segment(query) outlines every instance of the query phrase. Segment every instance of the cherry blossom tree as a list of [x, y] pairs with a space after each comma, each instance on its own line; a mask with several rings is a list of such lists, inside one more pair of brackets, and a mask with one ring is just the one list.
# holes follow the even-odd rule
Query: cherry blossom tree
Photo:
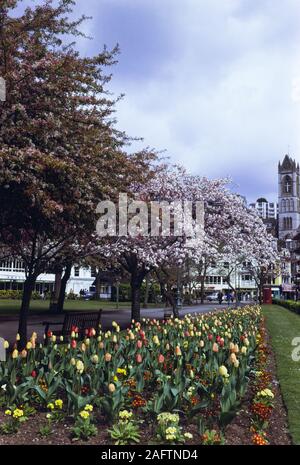
[[85, 16], [73, 21], [69, 19], [74, 2], [70, 0], [47, 0], [28, 8], [17, 17], [12, 11], [20, 2], [16, 0], [3, 0], [0, 5], [0, 74], [6, 81], [6, 100], [1, 102], [0, 123], [0, 246], [13, 257], [21, 259], [24, 263], [26, 274], [19, 324], [20, 348], [26, 343], [27, 318], [31, 296], [38, 275], [57, 264], [58, 257], [66, 257], [71, 248], [75, 259], [85, 244], [89, 244], [96, 225], [96, 207], [99, 201], [107, 197], [111, 198], [122, 188], [125, 192], [137, 172], [145, 173], [149, 160], [156, 156], [148, 150], [129, 156], [124, 149], [130, 141], [126, 134], [116, 129], [114, 112], [115, 102], [106, 88], [112, 76], [105, 71], [116, 62], [117, 48], [109, 52], [105, 47], [97, 56], [81, 57], [73, 44], [66, 42], [81, 35], [80, 28]]

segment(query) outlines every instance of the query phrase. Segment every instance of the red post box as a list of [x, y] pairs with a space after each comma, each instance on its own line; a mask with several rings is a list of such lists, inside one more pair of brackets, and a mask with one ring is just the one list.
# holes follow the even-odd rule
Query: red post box
[[270, 287], [265, 287], [263, 290], [263, 303], [266, 304], [272, 304], [272, 291]]

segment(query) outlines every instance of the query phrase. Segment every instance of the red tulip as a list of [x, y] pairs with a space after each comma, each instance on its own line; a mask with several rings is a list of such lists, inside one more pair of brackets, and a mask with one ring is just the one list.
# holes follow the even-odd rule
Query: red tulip
[[71, 346], [73, 350], [74, 349], [77, 347], [77, 343], [76, 340], [73, 339], [71, 342]]
[[142, 348], [143, 344], [141, 340], [138, 340], [137, 343], [137, 348], [140, 349]]
[[164, 357], [161, 353], [158, 358], [158, 363], [164, 363], [165, 358]]
[[210, 341], [213, 339], [213, 335], [211, 334], [210, 335], [209, 333], [208, 338]]
[[136, 362], [138, 363], [142, 363], [142, 358], [141, 354], [137, 354], [136, 357]]
[[37, 374], [35, 370], [34, 369], [31, 373], [31, 376], [34, 378], [36, 378]]

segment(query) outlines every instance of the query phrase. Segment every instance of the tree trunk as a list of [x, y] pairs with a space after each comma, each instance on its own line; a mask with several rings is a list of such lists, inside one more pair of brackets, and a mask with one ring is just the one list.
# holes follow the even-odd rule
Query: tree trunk
[[25, 348], [27, 343], [27, 325], [28, 315], [32, 293], [34, 289], [37, 276], [33, 275], [29, 275], [24, 282], [24, 286], [21, 306], [19, 318], [19, 323], [18, 332], [20, 336], [20, 339], [18, 343], [18, 350], [21, 350]]
[[201, 275], [200, 288], [200, 300], [201, 304], [204, 304], [205, 296], [205, 275], [203, 275], [202, 277]]
[[57, 305], [57, 311], [58, 313], [62, 313], [64, 309], [65, 296], [66, 290], [66, 286], [71, 274], [72, 266], [72, 264], [67, 264], [63, 275], [61, 279], [60, 288]]
[[95, 282], [95, 286], [96, 290], [95, 293], [95, 297], [96, 299], [100, 299], [101, 287], [100, 276], [99, 272], [97, 272]]
[[149, 292], [150, 284], [150, 280], [148, 275], [147, 274], [146, 279], [145, 294], [144, 299], [143, 308], [148, 308]]
[[131, 319], [136, 321], [140, 321], [140, 301], [141, 287], [142, 281], [136, 277], [132, 277], [131, 282], [132, 303], [131, 308]]
[[56, 313], [58, 310], [58, 302], [61, 286], [62, 270], [58, 270], [60, 271], [56, 271], [55, 276], [54, 290], [51, 294], [50, 298], [49, 311], [51, 313]]

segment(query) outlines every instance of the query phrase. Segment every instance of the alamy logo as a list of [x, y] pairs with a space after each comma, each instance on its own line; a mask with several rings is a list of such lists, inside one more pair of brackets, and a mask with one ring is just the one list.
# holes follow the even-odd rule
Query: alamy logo
[[0, 75], [0, 101], [4, 102], [6, 99], [6, 83], [4, 79]]
[[[109, 236], [126, 236], [135, 237], [139, 236], [150, 237], [164, 237], [185, 236], [185, 238], [190, 240], [202, 238], [204, 226], [204, 205], [202, 201], [195, 202], [176, 200], [172, 202], [164, 201], [153, 201], [147, 202], [140, 200], [129, 200], [126, 193], [120, 193], [118, 205], [111, 201], [103, 201], [98, 204], [96, 211], [100, 216], [96, 228], [98, 236], [102, 237]], [[192, 245], [191, 241], [188, 246]]]

